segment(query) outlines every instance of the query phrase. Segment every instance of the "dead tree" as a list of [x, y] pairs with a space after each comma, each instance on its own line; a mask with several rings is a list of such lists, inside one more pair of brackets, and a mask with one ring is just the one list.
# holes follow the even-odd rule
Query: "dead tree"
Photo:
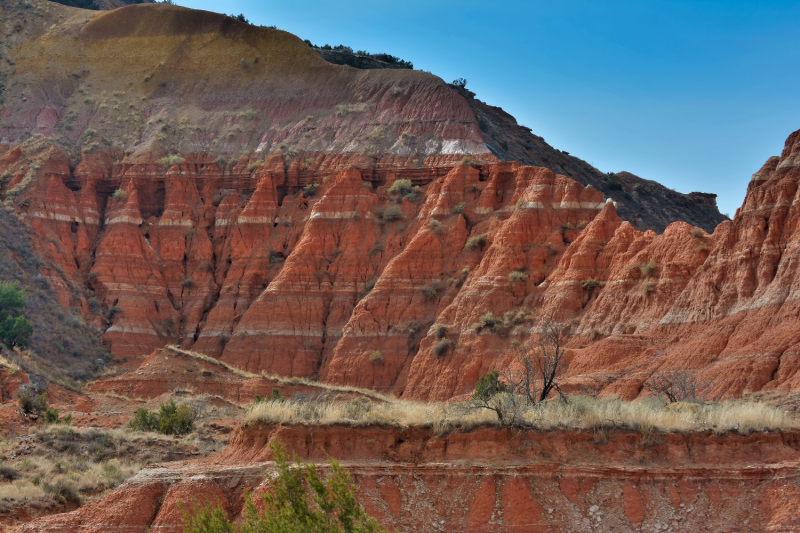
[[656, 372], [645, 385], [645, 389], [655, 395], [666, 397], [667, 403], [686, 402], [695, 402], [702, 403], [714, 383], [708, 382], [702, 382], [698, 380], [694, 371], [686, 369], [677, 369]]
[[536, 334], [530, 341], [521, 344], [517, 350], [516, 356], [504, 373], [504, 377], [514, 392], [523, 398], [528, 406], [534, 405], [547, 399], [552, 392], [556, 391], [565, 398], [559, 386], [559, 380], [567, 365], [565, 343], [573, 331], [573, 322], [564, 323], [556, 321], [552, 313], [539, 320], [535, 328]]

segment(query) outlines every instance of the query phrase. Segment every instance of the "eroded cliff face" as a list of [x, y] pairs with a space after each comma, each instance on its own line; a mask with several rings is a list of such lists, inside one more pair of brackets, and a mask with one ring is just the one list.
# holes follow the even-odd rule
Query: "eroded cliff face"
[[[748, 391], [797, 388], [795, 268], [798, 133], [794, 133], [782, 154], [755, 174], [742, 210], [712, 234], [675, 222], [662, 234], [636, 231], [599, 192], [543, 168], [507, 163], [420, 168], [413, 174], [357, 168], [298, 167], [277, 156], [254, 162], [246, 158], [224, 166], [203, 153], [185, 154], [177, 165], [154, 163], [147, 157], [119, 162], [113, 149], [89, 155], [72, 171], [64, 154], [53, 148], [30, 167], [24, 149], [13, 148], [0, 157], [1, 170], [11, 175], [9, 187], [19, 186], [13, 204], [34, 231], [50, 268], [44, 268], [63, 305], [80, 306], [103, 332], [103, 339], [117, 356], [138, 357], [173, 341], [248, 371], [318, 378], [331, 383], [373, 388], [406, 397], [441, 400], [470, 391], [480, 374], [505, 364], [517, 344], [528, 340], [539, 317], [550, 314], [577, 324], [571, 342], [567, 385], [592, 385], [626, 398], [636, 397], [655, 370], [692, 367], [713, 384], [713, 397], [732, 397]], [[392, 186], [406, 176], [421, 189], [404, 191]], [[497, 325], [479, 330], [473, 326], [491, 312]]]
[[181, 505], [187, 502], [215, 502], [236, 518], [242, 511], [244, 490], [251, 489], [257, 497], [268, 489], [263, 470], [269, 471], [271, 456], [267, 445], [277, 438], [300, 457], [324, 464], [328, 456], [338, 459], [352, 475], [360, 503], [386, 527], [403, 531], [475, 531], [479, 532], [550, 531], [633, 531], [650, 530], [683, 531], [797, 531], [797, 477], [797, 434], [767, 434], [714, 436], [708, 433], [658, 435], [654, 442], [643, 443], [638, 433], [612, 432], [604, 443], [589, 433], [526, 433], [489, 429], [438, 436], [428, 429], [360, 428], [355, 439], [352, 428], [341, 426], [311, 428], [255, 426], [239, 429], [230, 445], [221, 453], [204, 460], [171, 464], [145, 470], [108, 496], [72, 512], [41, 519], [21, 527], [18, 531], [51, 531], [70, 532], [155, 530], [181, 532]]

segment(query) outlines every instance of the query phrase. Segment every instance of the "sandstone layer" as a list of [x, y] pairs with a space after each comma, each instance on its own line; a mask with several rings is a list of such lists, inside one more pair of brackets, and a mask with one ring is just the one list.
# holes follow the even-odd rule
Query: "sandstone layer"
[[709, 433], [659, 435], [647, 444], [637, 432], [613, 431], [604, 443], [589, 433], [526, 433], [488, 429], [438, 436], [428, 429], [360, 428], [356, 439], [352, 427], [274, 427], [258, 425], [238, 430], [230, 445], [222, 453], [200, 461], [167, 464], [141, 472], [107, 497], [66, 514], [45, 518], [18, 528], [18, 532], [49, 531], [76, 533], [107, 531], [181, 531], [181, 505], [216, 503], [236, 518], [241, 511], [246, 488], [258, 495], [269, 489], [263, 474], [270, 469], [268, 444], [277, 437], [300, 457], [321, 463], [323, 470], [328, 455], [340, 461], [352, 475], [360, 503], [386, 527], [407, 531], [439, 532], [640, 531], [797, 531], [799, 437], [795, 434], [764, 434], [715, 436]]

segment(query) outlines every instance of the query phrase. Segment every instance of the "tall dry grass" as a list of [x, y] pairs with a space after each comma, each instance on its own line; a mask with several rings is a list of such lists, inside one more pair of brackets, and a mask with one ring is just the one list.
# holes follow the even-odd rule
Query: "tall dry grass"
[[1, 354], [0, 355], [0, 367], [4, 367], [8, 369], [12, 373], [17, 373], [21, 370], [19, 366], [10, 361]]
[[[733, 432], [747, 434], [757, 431], [787, 431], [800, 428], [800, 424], [786, 412], [762, 402], [732, 401], [704, 404], [674, 404], [669, 407], [655, 397], [630, 402], [612, 398], [593, 398], [582, 396], [570, 396], [567, 401], [553, 400], [524, 409], [518, 413], [515, 426], [537, 430], [588, 430], [622, 428], [668, 432], [685, 432], [710, 430], [718, 434]], [[263, 401], [250, 407], [244, 419], [245, 423], [318, 424], [324, 425], [343, 424], [354, 426], [383, 425], [399, 427], [432, 427], [441, 435], [457, 429], [468, 430], [480, 426], [502, 426], [494, 412], [486, 409], [476, 409], [467, 403], [457, 404], [428, 403], [394, 400], [377, 403], [361, 397], [348, 401], [320, 399], [311, 399]]]

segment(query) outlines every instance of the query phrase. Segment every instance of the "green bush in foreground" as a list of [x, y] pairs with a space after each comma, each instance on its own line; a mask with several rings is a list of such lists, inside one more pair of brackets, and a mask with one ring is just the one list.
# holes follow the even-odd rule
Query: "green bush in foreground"
[[172, 399], [167, 403], [161, 404], [158, 412], [150, 412], [143, 408], [137, 409], [132, 420], [129, 423], [129, 427], [134, 430], [156, 432], [168, 435], [180, 435], [190, 433], [193, 429], [193, 413], [191, 409], [184, 405], [177, 406]]
[[20, 312], [27, 305], [25, 291], [17, 282], [5, 283], [0, 282], [0, 342], [11, 348], [17, 347], [27, 348], [29, 339], [33, 332], [33, 327], [25, 317], [20, 316]]
[[252, 495], [248, 495], [243, 514], [245, 520], [235, 525], [222, 508], [213, 506], [183, 512], [184, 533], [288, 533], [292, 532], [323, 533], [381, 533], [385, 531], [359, 504], [354, 494], [354, 487], [348, 474], [338, 462], [331, 459], [331, 473], [323, 480], [314, 464], [305, 462], [295, 456], [293, 462], [289, 461], [285, 448], [278, 442], [270, 446], [274, 456], [276, 476], [271, 480], [272, 490], [261, 497], [263, 509], [259, 510]]

